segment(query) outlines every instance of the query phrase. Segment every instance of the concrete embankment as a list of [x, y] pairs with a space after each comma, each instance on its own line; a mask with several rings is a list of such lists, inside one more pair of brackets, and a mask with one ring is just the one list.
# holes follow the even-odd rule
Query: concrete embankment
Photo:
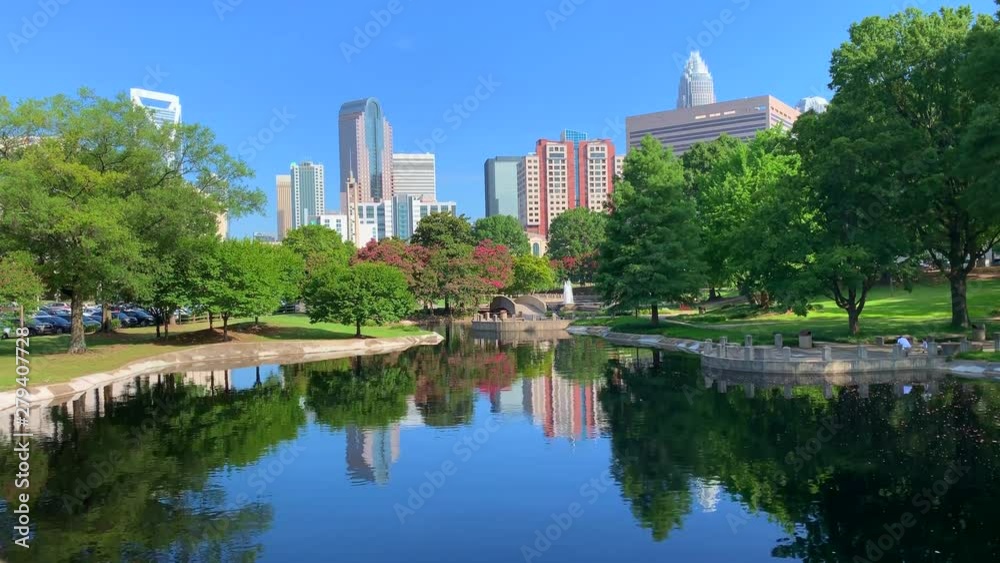
[[[439, 334], [431, 333], [425, 335], [388, 338], [358, 339], [273, 341], [213, 344], [190, 347], [135, 361], [115, 370], [83, 376], [66, 382], [30, 387], [28, 403], [33, 407], [71, 399], [83, 392], [129, 378], [154, 374], [230, 369], [258, 365], [262, 363], [291, 364], [362, 355], [376, 355], [401, 351], [415, 346], [436, 345], [444, 339]], [[15, 391], [0, 392], [0, 414], [15, 408]]]
[[976, 379], [1000, 380], [1000, 363], [951, 360], [932, 351], [914, 350], [907, 354], [892, 346], [879, 346], [831, 344], [809, 349], [793, 348], [779, 344], [762, 346], [753, 344], [749, 339], [741, 344], [729, 344], [724, 337], [718, 342], [672, 338], [656, 335], [644, 335], [613, 332], [607, 327], [568, 327], [567, 333], [600, 337], [618, 345], [644, 347], [695, 354], [701, 358], [703, 368], [707, 374], [754, 374], [792, 381], [806, 381], [811, 378], [850, 377], [871, 374], [900, 374], [929, 373]]

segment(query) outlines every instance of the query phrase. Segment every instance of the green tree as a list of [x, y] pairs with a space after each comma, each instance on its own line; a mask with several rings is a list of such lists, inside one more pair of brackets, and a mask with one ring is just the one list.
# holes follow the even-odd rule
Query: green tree
[[601, 247], [597, 279], [597, 285], [606, 302], [625, 308], [651, 307], [653, 324], [659, 321], [658, 309], [660, 302], [682, 300], [697, 295], [703, 283], [705, 267], [701, 260], [700, 235], [693, 199], [684, 192], [684, 172], [680, 161], [651, 136], [646, 136], [638, 149], [628, 152], [621, 180], [616, 184], [612, 208], [607, 224], [607, 239]]
[[34, 270], [35, 266], [31, 255], [25, 252], [13, 252], [0, 257], [0, 306], [6, 306], [12, 303], [16, 303], [22, 307], [26, 313], [36, 309], [44, 288], [41, 280]]
[[263, 195], [243, 184], [252, 175], [246, 164], [231, 157], [209, 130], [197, 125], [157, 126], [146, 112], [123, 95], [105, 100], [83, 89], [77, 97], [57, 96], [41, 100], [26, 100], [13, 107], [6, 99], [0, 99], [0, 209], [0, 235], [20, 249], [29, 252], [38, 265], [36, 270], [49, 290], [70, 297], [73, 321], [69, 352], [84, 352], [83, 302], [102, 294], [148, 296], [161, 235], [180, 214], [194, 214], [201, 225], [213, 225], [215, 215], [227, 209], [233, 218], [262, 207]]
[[476, 241], [472, 233], [472, 228], [467, 217], [463, 215], [457, 216], [449, 212], [432, 213], [421, 219], [409, 243], [420, 245], [429, 249], [449, 247], [456, 245], [474, 245]]
[[[914, 8], [886, 17], [870, 17], [850, 27], [850, 39], [833, 53], [831, 70], [834, 105], [849, 108], [864, 117], [841, 123], [843, 137], [881, 143], [882, 150], [869, 151], [862, 166], [885, 168], [886, 193], [907, 194], [902, 201], [911, 220], [908, 228], [895, 236], [915, 239], [950, 282], [952, 324], [968, 327], [967, 278], [977, 261], [1000, 240], [1000, 215], [983, 211], [985, 201], [996, 202], [996, 133], [1000, 118], [995, 68], [981, 65], [997, 59], [997, 20], [985, 15], [977, 19], [968, 6], [929, 14]], [[874, 200], [869, 206], [888, 205]]]
[[473, 236], [476, 244], [488, 240], [500, 245], [506, 246], [512, 255], [519, 256], [530, 254], [530, 242], [520, 223], [516, 218], [505, 215], [497, 215], [478, 219], [473, 226]]
[[303, 269], [303, 261], [290, 250], [281, 246], [270, 245], [248, 240], [225, 240], [217, 246], [215, 260], [206, 260], [206, 268], [202, 271], [203, 303], [210, 311], [220, 314], [223, 320], [223, 336], [228, 339], [228, 320], [233, 317], [271, 314], [281, 306], [282, 301], [298, 293]]
[[[775, 205], [771, 194], [778, 189], [778, 184], [798, 174], [799, 158], [789, 143], [789, 133], [777, 127], [758, 133], [749, 143], [731, 139], [727, 141], [719, 140], [721, 146], [713, 150], [718, 159], [698, 177], [697, 202], [705, 262], [711, 265], [709, 277], [710, 285], [736, 284], [744, 295], [761, 308], [768, 309], [774, 296], [774, 289], [767, 265], [758, 262], [770, 245], [759, 236], [762, 227], [760, 214], [773, 211], [762, 207]], [[777, 232], [767, 232], [768, 237], [784, 241], [788, 239], [786, 227], [776, 225]], [[768, 253], [766, 260], [781, 258]]]
[[578, 207], [562, 213], [553, 220], [550, 228], [547, 255], [553, 260], [559, 263], [565, 274], [574, 281], [584, 283], [593, 281], [595, 270], [595, 262], [598, 252], [606, 237], [605, 232], [607, 220], [606, 214], [594, 211], [584, 207]]
[[165, 335], [169, 335], [169, 321], [175, 312], [183, 306], [200, 308], [204, 294], [204, 282], [206, 272], [217, 272], [217, 258], [220, 241], [214, 236], [197, 238], [191, 237], [178, 239], [173, 249], [168, 253], [161, 255], [155, 263], [156, 268], [150, 297], [148, 301], [150, 312], [155, 316], [156, 322], [157, 337], [160, 336], [161, 324]]
[[328, 267], [313, 275], [306, 285], [305, 300], [311, 322], [337, 322], [356, 326], [356, 338], [362, 338], [361, 326], [370, 322], [380, 325], [400, 320], [410, 313], [415, 305], [404, 275], [399, 269], [381, 263], [359, 263], [348, 268]]
[[538, 257], [530, 255], [517, 256], [514, 260], [513, 279], [511, 284], [506, 291], [513, 294], [528, 294], [542, 291], [553, 288], [557, 283], [554, 272], [548, 260], [543, 257]]
[[722, 163], [732, 163], [732, 153], [745, 151], [743, 140], [724, 134], [714, 141], [695, 143], [681, 158], [684, 168], [686, 192], [695, 199], [702, 229], [702, 243], [704, 247], [704, 260], [713, 266], [707, 270], [707, 280], [709, 284], [709, 299], [718, 298], [717, 288], [726, 287], [735, 282], [729, 261], [733, 254], [726, 246], [728, 242], [721, 229], [716, 225], [710, 225], [711, 218], [726, 218], [721, 213], [714, 213], [713, 200], [707, 195], [713, 191], [717, 191], [720, 178], [725, 176], [719, 170]]
[[[805, 234], [805, 244], [797, 245], [807, 253], [790, 259], [799, 261], [791, 300], [799, 313], [805, 313], [805, 303], [820, 291], [830, 296], [838, 306], [848, 312], [849, 333], [856, 336], [860, 330], [859, 320], [872, 287], [887, 275], [908, 283], [915, 271], [913, 260], [905, 258], [915, 254], [915, 242], [905, 235], [909, 215], [908, 194], [897, 190], [891, 180], [899, 164], [891, 155], [905, 154], [908, 141], [895, 131], [870, 121], [865, 109], [837, 103], [824, 114], [806, 114], [795, 125], [795, 136], [802, 162], [803, 173], [798, 188], [807, 196], [803, 213], [811, 217], [811, 228]], [[800, 238], [803, 233], [787, 226], [771, 225], [776, 240], [789, 240], [789, 236]]]
[[306, 274], [323, 269], [326, 265], [331, 263], [345, 268], [357, 252], [353, 245], [343, 240], [338, 232], [320, 225], [308, 225], [289, 231], [281, 244], [293, 251], [304, 260], [306, 267]]

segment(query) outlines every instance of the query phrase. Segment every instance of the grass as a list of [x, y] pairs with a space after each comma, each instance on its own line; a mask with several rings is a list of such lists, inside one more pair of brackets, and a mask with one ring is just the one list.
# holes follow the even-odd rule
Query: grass
[[1000, 352], [978, 351], [973, 352], [967, 352], [956, 354], [953, 358], [960, 360], [987, 361], [990, 362], [1000, 362]]
[[[700, 315], [695, 312], [667, 311], [659, 326], [652, 325], [648, 317], [597, 318], [578, 321], [581, 326], [610, 326], [614, 331], [644, 334], [658, 334], [672, 337], [702, 340], [727, 336], [732, 341], [741, 341], [746, 334], [753, 335], [756, 342], [771, 342], [775, 332], [783, 333], [787, 342], [794, 342], [801, 330], [811, 330], [815, 340], [839, 342], [870, 342], [877, 336], [894, 337], [907, 333], [919, 339], [929, 335], [941, 341], [960, 337], [970, 333], [950, 327], [950, 295], [948, 284], [937, 283], [917, 286], [910, 292], [880, 287], [873, 290], [860, 319], [861, 334], [857, 337], [849, 336], [847, 314], [830, 300], [819, 301], [807, 317], [802, 317], [789, 313], [772, 313], [749, 316], [748, 306], [736, 307]], [[994, 317], [1000, 298], [1000, 279], [970, 280], [968, 295], [970, 314], [975, 323], [986, 322], [991, 333], [1000, 329], [1000, 318]]]
[[[84, 375], [112, 370], [134, 361], [190, 346], [222, 342], [221, 323], [216, 322], [214, 331], [209, 331], [207, 322], [171, 326], [169, 338], [156, 340], [154, 327], [125, 329], [113, 334], [91, 334], [86, 337], [88, 349], [84, 355], [65, 354], [69, 344], [69, 335], [34, 337], [30, 339], [30, 378], [33, 385], [62, 382]], [[261, 317], [259, 328], [253, 328], [251, 321], [235, 323], [230, 326], [231, 341], [246, 342], [274, 340], [300, 340], [349, 339], [354, 337], [355, 327], [331, 323], [310, 324], [307, 316], [298, 313]], [[0, 341], [0, 391], [15, 388], [15, 340]], [[397, 325], [384, 327], [362, 327], [365, 337], [394, 337], [424, 334], [420, 327]]]

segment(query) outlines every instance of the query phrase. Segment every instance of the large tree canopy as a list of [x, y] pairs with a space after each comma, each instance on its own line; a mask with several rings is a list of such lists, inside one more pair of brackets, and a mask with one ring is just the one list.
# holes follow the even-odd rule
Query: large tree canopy
[[584, 207], [577, 207], [561, 214], [553, 220], [550, 229], [547, 255], [559, 265], [564, 275], [577, 282], [588, 282], [594, 279], [597, 255], [601, 245], [605, 239], [606, 214], [594, 211]]
[[228, 322], [231, 317], [242, 316], [257, 316], [271, 314], [279, 308], [284, 300], [297, 296], [300, 290], [304, 268], [302, 259], [288, 248], [256, 242], [251, 240], [226, 240], [216, 246], [214, 261], [210, 261], [202, 273], [203, 279], [204, 304], [210, 311], [219, 313], [223, 319], [224, 336], [228, 337]]
[[320, 225], [308, 225], [289, 231], [282, 242], [283, 245], [297, 254], [305, 261], [307, 273], [313, 271], [317, 271], [330, 263], [346, 267], [357, 251], [352, 244], [343, 240], [338, 232]]
[[371, 322], [379, 325], [400, 320], [413, 311], [414, 301], [403, 273], [398, 269], [385, 264], [362, 262], [348, 268], [328, 267], [313, 276], [306, 285], [305, 298], [311, 322], [331, 321], [356, 326], [356, 337], [362, 338], [361, 325]]
[[430, 249], [441, 248], [456, 245], [474, 245], [476, 241], [473, 235], [471, 225], [465, 215], [457, 216], [449, 212], [432, 213], [421, 219], [410, 241], [411, 243], [423, 246]]
[[622, 178], [616, 185], [612, 210], [607, 223], [607, 239], [601, 247], [597, 281], [598, 287], [607, 302], [623, 308], [651, 307], [653, 323], [658, 322], [658, 305], [665, 301], [683, 300], [697, 295], [704, 280], [704, 266], [701, 259], [700, 232], [695, 215], [694, 201], [684, 190], [685, 183], [683, 167], [678, 159], [651, 136], [646, 136], [638, 149], [628, 152]]
[[72, 304], [71, 353], [85, 350], [82, 303], [98, 296], [99, 291], [116, 295], [148, 296], [166, 233], [173, 237], [183, 230], [193, 235], [214, 233], [216, 215], [227, 210], [232, 218], [262, 208], [263, 194], [243, 184], [252, 174], [244, 163], [230, 156], [209, 130], [194, 124], [158, 127], [146, 110], [135, 105], [125, 96], [105, 100], [83, 89], [77, 97], [57, 96], [41, 100], [26, 100], [14, 106], [0, 97], [0, 210], [0, 235], [17, 250], [27, 251], [38, 264], [37, 271], [50, 291], [68, 296]]
[[982, 66], [998, 59], [997, 20], [987, 16], [976, 18], [968, 7], [942, 9], [936, 13], [924, 13], [915, 8], [887, 17], [870, 17], [850, 27], [850, 39], [834, 52], [831, 66], [833, 105], [851, 109], [859, 118], [839, 122], [841, 137], [881, 143], [860, 156], [859, 167], [884, 169], [883, 191], [897, 193], [911, 220], [908, 231], [951, 283], [953, 325], [966, 327], [969, 322], [966, 295], [967, 278], [977, 261], [1000, 240], [1000, 214], [984, 212], [989, 201], [996, 205], [997, 132], [1000, 122], [996, 66]]

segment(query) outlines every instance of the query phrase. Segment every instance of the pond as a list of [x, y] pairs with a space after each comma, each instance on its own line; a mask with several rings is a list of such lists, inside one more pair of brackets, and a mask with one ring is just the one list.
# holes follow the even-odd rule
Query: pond
[[[31, 550], [11, 546], [8, 532], [1, 538], [7, 561], [349, 561], [370, 562], [811, 561], [999, 561], [1000, 551], [1000, 386], [951, 380], [785, 388], [741, 382], [721, 386], [703, 377], [696, 357], [613, 346], [599, 339], [565, 336], [507, 343], [477, 339], [462, 330], [442, 328], [446, 342], [393, 355], [139, 378], [84, 403], [51, 409], [36, 435], [31, 472], [33, 536]], [[0, 455], [4, 499], [12, 500], [16, 460], [7, 446]], [[0, 520], [7, 531], [15, 526], [11, 505], [3, 504]]]

